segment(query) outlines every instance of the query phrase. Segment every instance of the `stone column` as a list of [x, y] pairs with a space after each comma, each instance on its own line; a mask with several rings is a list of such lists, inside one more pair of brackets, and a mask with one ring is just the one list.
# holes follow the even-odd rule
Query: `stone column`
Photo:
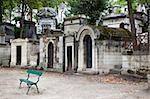
[[78, 50], [79, 42], [77, 41], [75, 41], [74, 48], [74, 58], [75, 56], [74, 61], [75, 59], [74, 64], [74, 71], [77, 72], [78, 66]]

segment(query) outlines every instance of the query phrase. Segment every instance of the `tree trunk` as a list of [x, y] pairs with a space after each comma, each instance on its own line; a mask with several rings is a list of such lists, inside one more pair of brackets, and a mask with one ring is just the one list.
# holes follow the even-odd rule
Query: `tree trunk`
[[2, 24], [2, 16], [3, 10], [2, 6], [3, 4], [3, 0], [0, 0], [0, 24]]
[[10, 9], [9, 12], [9, 22], [11, 23], [12, 11], [12, 9]]
[[127, 0], [128, 8], [128, 13], [131, 26], [131, 32], [133, 33], [132, 37], [133, 41], [133, 47], [135, 50], [135, 46], [137, 45], [136, 37], [136, 33], [135, 24], [134, 17], [132, 11], [132, 7], [131, 0]]
[[149, 2], [147, 11], [148, 17], [148, 38], [149, 50], [149, 55], [150, 53], [150, 4]]
[[20, 26], [21, 30], [20, 34], [20, 38], [22, 38], [23, 34], [24, 27], [24, 23], [25, 15], [24, 16], [25, 8], [25, 0], [22, 0], [22, 10], [21, 15]]
[[30, 21], [32, 22], [32, 18], [33, 12], [32, 14], [32, 9], [33, 8], [29, 7], [30, 9], [29, 13], [30, 17]]

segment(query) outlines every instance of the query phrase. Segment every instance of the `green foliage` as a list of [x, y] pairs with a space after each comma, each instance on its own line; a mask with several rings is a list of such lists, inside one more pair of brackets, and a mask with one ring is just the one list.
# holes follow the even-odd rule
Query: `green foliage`
[[[85, 15], [90, 17], [91, 22], [94, 22], [95, 24], [95, 20], [99, 18], [100, 12], [102, 12], [106, 7], [106, 5], [108, 0], [25, 0], [26, 6], [28, 6], [30, 8], [30, 12], [32, 15], [32, 9], [38, 9], [42, 7], [50, 7], [57, 8], [60, 3], [65, 2], [66, 2], [72, 7], [71, 12], [71, 13], [75, 15], [78, 14], [85, 14]], [[2, 1], [6, 3], [3, 4], [3, 8], [6, 9], [11, 10], [10, 13], [7, 14], [10, 14], [6, 16], [11, 16], [11, 12], [13, 9], [14, 8], [18, 6], [19, 10], [20, 8], [20, 4], [22, 4], [22, 0], [4, 0]]]
[[116, 8], [116, 13], [119, 14], [121, 13], [121, 9], [119, 7], [117, 10]]
[[[66, 2], [71, 0], [41, 0], [42, 4], [43, 7], [53, 7], [53, 8], [57, 8], [60, 3], [62, 3], [62, 2]], [[71, 1], [72, 1], [72, 0]]]
[[4, 0], [3, 3], [4, 1], [3, 5], [3, 9], [13, 9], [17, 4], [15, 0]]
[[150, 3], [150, 0], [136, 0], [141, 4]]
[[[146, 4], [150, 3], [150, 0], [131, 0], [132, 4], [133, 11], [135, 11], [139, 3], [140, 4]], [[127, 1], [125, 0], [118, 0], [114, 2], [113, 1], [112, 5], [118, 5], [122, 6], [122, 7], [127, 5]]]
[[[118, 0], [112, 4], [114, 5], [118, 5], [122, 7], [127, 6], [127, 1], [125, 0]], [[131, 0], [132, 4], [133, 11], [135, 11], [137, 7], [138, 3], [139, 4], [137, 0]]]
[[26, 0], [26, 4], [32, 9], [38, 9], [42, 7], [43, 5], [41, 1], [39, 0]]
[[61, 3], [68, 1], [69, 0], [51, 0], [52, 4], [52, 7], [56, 7]]
[[80, 0], [71, 0], [69, 1], [68, 2], [70, 7], [71, 5], [71, 8], [70, 13], [75, 15], [79, 14], [79, 12]]
[[54, 7], [53, 2], [52, 4], [52, 0], [42, 0], [41, 3], [42, 1], [42, 6], [45, 7]]
[[20, 36], [21, 29], [17, 27], [15, 27], [15, 32], [14, 30], [15, 36], [15, 38], [19, 38]]
[[75, 15], [78, 14], [83, 14], [90, 17], [90, 20], [89, 20], [91, 24], [95, 24], [95, 21], [99, 18], [100, 14], [107, 6], [107, 4], [108, 0], [71, 0], [69, 3], [72, 9], [71, 8], [71, 13]]
[[113, 5], [115, 5], [126, 6], [127, 4], [126, 0], [118, 0], [114, 2]]
[[[3, 1], [3, 5], [2, 5], [4, 10], [3, 13], [3, 14], [5, 17], [6, 18], [7, 18], [11, 21], [12, 12], [13, 10], [17, 5], [17, 0], [5, 0]], [[7, 10], [7, 11], [6, 12], [6, 10]]]

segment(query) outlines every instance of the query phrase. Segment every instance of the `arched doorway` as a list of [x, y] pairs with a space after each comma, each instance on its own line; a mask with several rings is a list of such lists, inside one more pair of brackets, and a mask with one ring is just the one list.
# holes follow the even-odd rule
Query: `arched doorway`
[[91, 35], [86, 35], [83, 40], [84, 50], [84, 63], [87, 69], [88, 68], [92, 68], [92, 40], [90, 36]]
[[53, 68], [53, 64], [54, 52], [54, 47], [52, 42], [50, 42], [48, 46], [48, 68]]

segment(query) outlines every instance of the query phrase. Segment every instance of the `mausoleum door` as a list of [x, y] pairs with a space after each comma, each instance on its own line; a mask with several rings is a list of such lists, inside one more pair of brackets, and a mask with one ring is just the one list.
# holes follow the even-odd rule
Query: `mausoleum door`
[[53, 64], [54, 52], [54, 47], [52, 43], [50, 42], [48, 46], [48, 68], [53, 68]]
[[83, 42], [84, 44], [84, 63], [87, 69], [88, 68], [92, 68], [92, 41], [90, 36], [88, 35], [87, 34], [84, 38]]
[[67, 71], [72, 71], [72, 46], [68, 46], [67, 49]]
[[16, 54], [17, 52], [16, 57], [16, 65], [21, 65], [21, 50], [22, 52], [21, 46], [16, 46]]

